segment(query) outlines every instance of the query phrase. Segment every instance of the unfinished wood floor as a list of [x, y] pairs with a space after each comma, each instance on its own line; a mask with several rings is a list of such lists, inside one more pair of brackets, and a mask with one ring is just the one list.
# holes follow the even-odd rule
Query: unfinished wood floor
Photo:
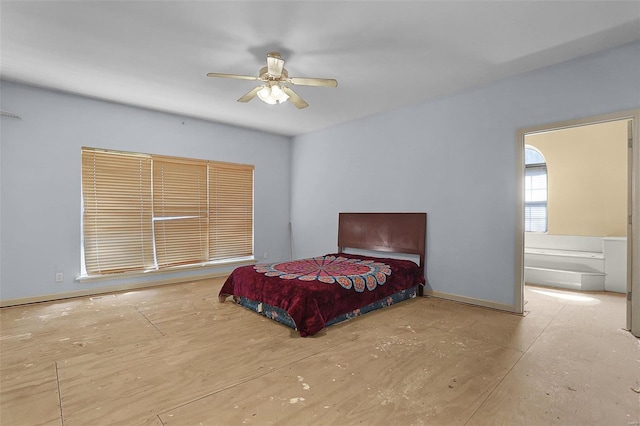
[[325, 425], [376, 424], [419, 425], [639, 425], [640, 417], [640, 369], [640, 346], [638, 340], [623, 330], [625, 316], [625, 297], [608, 293], [574, 293], [527, 286], [527, 316], [523, 317], [431, 298], [408, 301], [326, 329], [312, 338], [300, 338], [296, 332], [231, 303], [219, 304], [216, 297], [223, 280], [213, 280], [93, 297], [0, 309], [0, 425], [231, 425], [240, 424]]

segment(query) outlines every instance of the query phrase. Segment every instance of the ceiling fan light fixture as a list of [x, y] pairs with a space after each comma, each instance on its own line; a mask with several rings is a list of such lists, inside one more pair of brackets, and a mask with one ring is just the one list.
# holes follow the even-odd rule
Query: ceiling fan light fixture
[[275, 98], [279, 100], [281, 102], [286, 101], [287, 98], [288, 100], [288, 97], [284, 92], [280, 86], [281, 85], [277, 84], [271, 87], [271, 95]]
[[278, 83], [273, 85], [264, 85], [257, 93], [258, 97], [264, 102], [268, 104], [273, 105], [285, 102], [290, 98], [282, 89]]
[[207, 77], [219, 77], [263, 82], [262, 84], [255, 87], [237, 100], [239, 102], [246, 103], [257, 97], [264, 102], [271, 105], [275, 105], [289, 101], [294, 106], [298, 109], [304, 109], [310, 105], [289, 87], [289, 84], [306, 86], [337, 87], [338, 83], [335, 79], [289, 77], [287, 69], [284, 66], [284, 61], [279, 53], [275, 52], [270, 52], [267, 56], [267, 66], [260, 69], [258, 77], [247, 75], [215, 73], [207, 73]]

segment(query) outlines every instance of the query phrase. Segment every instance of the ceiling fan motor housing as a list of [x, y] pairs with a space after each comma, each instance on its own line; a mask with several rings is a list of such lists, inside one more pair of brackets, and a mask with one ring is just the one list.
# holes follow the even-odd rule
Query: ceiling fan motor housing
[[267, 54], [267, 66], [260, 69], [258, 77], [246, 75], [215, 73], [206, 73], [210, 77], [219, 77], [245, 80], [260, 81], [264, 83], [263, 85], [256, 87], [241, 97], [236, 101], [245, 103], [257, 96], [266, 103], [271, 104], [283, 103], [289, 100], [296, 108], [301, 109], [308, 107], [310, 105], [292, 90], [288, 85], [281, 83], [286, 83], [295, 85], [312, 86], [336, 87], [338, 82], [334, 79], [314, 78], [289, 78], [288, 72], [284, 67], [285, 62], [281, 57], [280, 53], [276, 52], [271, 52]]
[[284, 68], [283, 68], [280, 76], [274, 76], [268, 73], [268, 67], [262, 67], [259, 72], [259, 77], [261, 80], [268, 81], [280, 81], [284, 80], [288, 78], [288, 71]]

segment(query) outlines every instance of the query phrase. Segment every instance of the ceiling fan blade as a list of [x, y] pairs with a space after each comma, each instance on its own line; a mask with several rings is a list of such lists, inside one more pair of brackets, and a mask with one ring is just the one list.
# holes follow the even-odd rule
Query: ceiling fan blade
[[293, 77], [288, 79], [288, 83], [289, 82], [295, 85], [315, 86], [332, 87], [337, 87], [338, 83], [336, 79], [312, 78], [301, 78]]
[[212, 73], [208, 73], [207, 76], [210, 77], [219, 77], [226, 78], [239, 79], [257, 81], [255, 80], [260, 80], [258, 77], [242, 75], [232, 74]]
[[240, 102], [244, 102], [244, 103], [248, 102], [254, 98], [257, 95], [258, 91], [264, 86], [258, 86], [253, 89], [241, 97], [236, 101]]
[[267, 71], [269, 75], [273, 77], [278, 78], [282, 75], [283, 70], [285, 61], [281, 58], [279, 53], [275, 52], [272, 52], [267, 55]]
[[289, 100], [296, 108], [301, 109], [305, 108], [309, 106], [309, 104], [305, 101], [290, 88], [286, 86], [282, 85], [284, 86], [281, 86], [282, 90], [289, 96]]

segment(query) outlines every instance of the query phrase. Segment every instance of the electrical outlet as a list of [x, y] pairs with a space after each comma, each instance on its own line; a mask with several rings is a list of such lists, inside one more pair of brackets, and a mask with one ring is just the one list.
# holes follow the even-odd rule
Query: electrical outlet
[[266, 259], [268, 258], [268, 252], [266, 251], [264, 251], [263, 258]]
[[55, 275], [55, 281], [58, 282], [62, 282], [64, 281], [64, 277], [63, 272], [57, 272]]

